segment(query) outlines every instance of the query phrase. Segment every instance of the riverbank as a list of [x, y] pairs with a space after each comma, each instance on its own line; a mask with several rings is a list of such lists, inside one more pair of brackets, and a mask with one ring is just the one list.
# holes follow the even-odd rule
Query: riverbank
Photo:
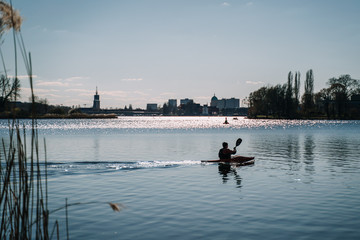
[[[73, 114], [46, 114], [38, 116], [35, 117], [38, 119], [108, 119], [117, 118], [117, 115], [115, 114], [89, 114], [79, 113], [75, 113]], [[2, 114], [4, 115], [0, 115], [0, 119], [13, 119], [14, 117], [13, 115], [9, 114]], [[31, 116], [25, 117], [14, 116], [16, 117], [14, 118], [31, 119]]]
[[315, 116], [305, 117], [292, 118], [288, 118], [282, 117], [284, 118], [279, 117], [275, 117], [270, 115], [267, 116], [263, 115], [258, 115], [256, 116], [247, 116], [248, 119], [255, 119], [274, 120], [360, 120], [360, 116], [355, 117], [343, 118], [329, 118], [326, 116], [319, 115]]

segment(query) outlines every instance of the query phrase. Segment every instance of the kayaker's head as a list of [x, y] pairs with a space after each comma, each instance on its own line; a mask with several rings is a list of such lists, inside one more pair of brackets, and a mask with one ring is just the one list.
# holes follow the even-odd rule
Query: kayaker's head
[[228, 148], [228, 143], [227, 142], [223, 142], [222, 144], [223, 148]]

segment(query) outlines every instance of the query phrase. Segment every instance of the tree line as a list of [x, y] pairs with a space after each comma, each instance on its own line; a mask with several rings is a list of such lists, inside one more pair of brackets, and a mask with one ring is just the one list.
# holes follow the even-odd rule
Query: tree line
[[42, 99], [36, 96], [33, 96], [33, 101], [30, 98], [28, 103], [22, 103], [16, 100], [20, 98], [20, 82], [18, 78], [10, 78], [3, 74], [0, 77], [0, 118], [11, 118], [15, 117], [20, 118], [27, 118], [31, 117], [34, 112], [38, 115], [51, 114], [58, 114], [62, 115], [67, 113], [71, 109], [70, 107], [49, 105], [47, 99]]
[[360, 106], [359, 102], [360, 86], [360, 81], [352, 78], [348, 74], [339, 76], [338, 78], [332, 78], [327, 81], [327, 88], [322, 89], [318, 92], [314, 94], [314, 77], [313, 70], [311, 69], [306, 72], [306, 78], [304, 82], [304, 92], [300, 99], [300, 72], [293, 73], [289, 71], [286, 84], [278, 84], [274, 86], [265, 86], [251, 93], [248, 98], [249, 110], [249, 118], [256, 118], [260, 117], [269, 118], [285, 118], [289, 119], [304, 118], [350, 119], [360, 119]]

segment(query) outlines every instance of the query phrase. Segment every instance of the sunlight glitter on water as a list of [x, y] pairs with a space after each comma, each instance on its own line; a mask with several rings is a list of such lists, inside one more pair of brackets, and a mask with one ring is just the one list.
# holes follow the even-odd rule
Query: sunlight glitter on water
[[[308, 128], [320, 129], [323, 128], [331, 128], [336, 126], [337, 130], [343, 124], [345, 124], [347, 128], [351, 125], [356, 126], [360, 126], [360, 121], [321, 120], [280, 120], [258, 119], [248, 119], [244, 117], [237, 117], [236, 119], [232, 117], [227, 117], [229, 124], [223, 124], [226, 117], [167, 117], [160, 116], [156, 117], [119, 117], [115, 119], [61, 119], [39, 120], [37, 122], [38, 130], [54, 130], [58, 129], [67, 130], [96, 129], [186, 129], [190, 130], [194, 129], [285, 129]], [[31, 120], [21, 120], [20, 123], [24, 125], [27, 129], [31, 128]], [[8, 122], [3, 120], [0, 123], [0, 129], [8, 129]]]

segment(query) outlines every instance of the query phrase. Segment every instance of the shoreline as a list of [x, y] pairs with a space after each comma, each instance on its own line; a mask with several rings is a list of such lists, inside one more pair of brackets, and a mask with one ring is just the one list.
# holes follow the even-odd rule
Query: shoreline
[[[137, 117], [149, 117], [149, 115], [118, 115], [113, 113], [105, 114], [92, 114], [76, 113], [68, 115], [58, 114], [48, 114], [37, 116], [36, 115], [35, 119], [114, 119], [120, 117], [125, 117], [127, 116], [132, 117], [136, 116]], [[260, 115], [255, 117], [245, 116], [223, 116], [219, 115], [215, 116], [193, 115], [189, 116], [181, 115], [156, 115], [158, 117], [226, 117], [231, 118], [236, 121], [238, 117], [242, 117], [246, 119], [259, 120], [360, 120], [360, 118], [328, 118], [325, 116], [318, 116], [307, 118], [277, 118], [269, 116], [264, 116]], [[32, 119], [32, 116], [8, 116], [0, 115], [0, 119]], [[151, 115], [154, 117], [155, 115]]]
[[[35, 119], [111, 119], [119, 117], [115, 114], [73, 114], [69, 115], [51, 114], [44, 114], [46, 115], [36, 116]], [[0, 119], [31, 119], [34, 118], [30, 116], [26, 117], [1, 116], [0, 115]]]

